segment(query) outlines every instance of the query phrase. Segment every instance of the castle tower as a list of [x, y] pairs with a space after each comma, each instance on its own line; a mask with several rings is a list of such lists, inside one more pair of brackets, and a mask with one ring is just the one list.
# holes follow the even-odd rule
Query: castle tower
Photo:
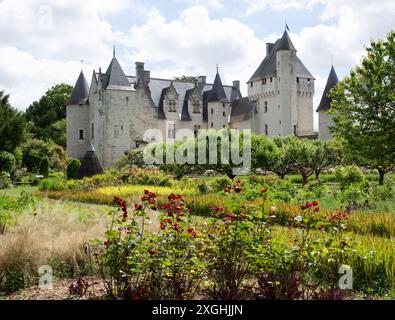
[[228, 127], [228, 120], [230, 112], [229, 103], [228, 99], [226, 95], [222, 81], [217, 68], [216, 76], [211, 90], [207, 95], [208, 109], [207, 117], [208, 121], [208, 129], [215, 129], [219, 130]]
[[274, 43], [267, 43], [266, 48], [266, 56], [256, 71], [248, 82], [248, 93], [250, 101], [256, 101], [257, 105], [252, 125], [254, 133], [261, 134], [265, 134], [270, 137], [294, 135], [299, 136], [309, 136], [313, 135], [313, 106], [314, 84], [315, 79], [297, 56], [297, 52], [289, 36], [287, 30], [285, 30], [282, 37]]
[[70, 98], [66, 109], [67, 115], [67, 149], [69, 157], [82, 160], [85, 154], [85, 152], [90, 142], [89, 125], [89, 85], [82, 71], [81, 71]]
[[335, 70], [333, 66], [332, 66], [322, 98], [317, 111], [319, 114], [319, 139], [325, 141], [331, 139], [331, 135], [329, 129], [334, 124], [332, 119], [328, 112], [331, 108], [331, 104], [332, 100], [329, 96], [330, 90], [338, 84], [339, 80]]

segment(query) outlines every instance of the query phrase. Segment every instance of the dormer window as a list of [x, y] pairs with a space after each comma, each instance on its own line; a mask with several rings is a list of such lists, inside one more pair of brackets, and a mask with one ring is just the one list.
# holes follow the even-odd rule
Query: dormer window
[[176, 112], [176, 100], [174, 99], [169, 99], [168, 102], [168, 111], [171, 112]]
[[192, 102], [193, 109], [193, 113], [200, 113], [200, 100], [198, 99], [193, 99]]

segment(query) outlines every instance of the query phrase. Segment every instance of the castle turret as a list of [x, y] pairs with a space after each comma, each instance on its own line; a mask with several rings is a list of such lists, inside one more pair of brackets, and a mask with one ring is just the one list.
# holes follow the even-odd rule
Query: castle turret
[[228, 118], [230, 114], [230, 108], [229, 101], [226, 95], [224, 87], [217, 67], [217, 71], [215, 79], [211, 89], [207, 95], [207, 110], [208, 128], [218, 129], [222, 129], [228, 127]]
[[323, 94], [321, 101], [317, 110], [319, 114], [319, 140], [330, 140], [331, 136], [329, 129], [333, 124], [332, 117], [327, 113], [331, 108], [332, 99], [329, 96], [330, 91], [338, 84], [339, 80], [335, 70], [333, 66], [332, 66]]
[[81, 160], [84, 156], [87, 146], [90, 141], [89, 128], [89, 85], [82, 71], [81, 71], [70, 98], [66, 109], [67, 113], [67, 149], [69, 157], [79, 159]]
[[313, 134], [313, 110], [314, 78], [297, 56], [297, 51], [286, 29], [281, 38], [277, 40], [274, 44], [268, 43], [266, 47], [266, 56], [251, 78], [248, 82], [248, 92], [250, 100], [257, 102], [253, 124], [253, 131], [259, 134], [265, 134], [271, 137], [276, 136], [284, 136], [291, 135], [304, 136]]

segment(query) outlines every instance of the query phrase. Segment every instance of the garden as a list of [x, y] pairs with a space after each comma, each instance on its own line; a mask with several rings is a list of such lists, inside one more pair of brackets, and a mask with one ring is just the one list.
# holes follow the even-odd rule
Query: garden
[[[365, 299], [389, 300], [395, 298], [395, 150], [394, 63], [395, 33], [391, 32], [385, 40], [373, 41], [362, 61], [352, 72], [331, 91], [332, 140], [326, 142], [295, 137], [275, 137], [271, 139], [264, 135], [252, 135], [250, 156], [251, 169], [248, 175], [235, 176], [234, 169], [240, 169], [240, 164], [220, 160], [215, 164], [202, 164], [198, 161], [147, 166], [144, 160], [144, 147], [131, 151], [110, 168], [100, 174], [81, 177], [81, 161], [67, 157], [65, 121], [66, 106], [72, 87], [64, 85], [53, 86], [39, 101], [33, 103], [23, 115], [11, 106], [6, 95], [0, 90], [0, 298], [12, 300], [66, 299], [161, 300], [340, 300]], [[228, 135], [211, 131], [217, 146], [207, 145], [207, 150], [221, 155], [221, 144]], [[185, 155], [185, 144], [196, 142], [197, 138], [175, 143], [174, 154]], [[244, 132], [240, 137], [239, 146], [244, 147]]]

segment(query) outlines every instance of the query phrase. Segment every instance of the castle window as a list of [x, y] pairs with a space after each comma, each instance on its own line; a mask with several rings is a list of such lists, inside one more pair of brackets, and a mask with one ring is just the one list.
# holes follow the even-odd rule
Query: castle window
[[114, 129], [114, 137], [116, 140], [119, 136], [119, 131], [118, 126], [115, 126]]
[[193, 109], [193, 113], [200, 113], [200, 103], [199, 99], [194, 99], [192, 103]]
[[223, 125], [223, 128], [226, 128], [226, 125]]
[[280, 126], [282, 123], [281, 119], [279, 122]]
[[223, 108], [227, 107], [226, 106], [225, 102], [224, 104], [223, 102]]
[[265, 77], [262, 81], [262, 84], [265, 85], [266, 85], [267, 81], [267, 80]]
[[294, 135], [297, 136], [297, 125], [294, 125]]
[[307, 79], [307, 84], [310, 85], [311, 84], [311, 80], [309, 79]]
[[265, 124], [265, 133], [267, 137], [268, 135], [268, 126], [269, 125]]
[[91, 126], [91, 139], [94, 139], [94, 123], [92, 123]]
[[211, 128], [215, 127], [214, 126], [213, 122], [211, 122]]
[[129, 97], [126, 97], [126, 106], [130, 105], [129, 104]]
[[253, 86], [253, 82], [252, 81], [250, 85], [251, 85], [252, 88]]
[[279, 110], [281, 108], [279, 104], [278, 107]]
[[273, 77], [271, 77], [270, 80], [271, 84], [273, 81]]
[[297, 78], [297, 83], [301, 82], [300, 81], [300, 78], [298, 76]]
[[278, 81], [281, 82], [281, 79], [280, 76]]
[[211, 115], [215, 114], [214, 113], [214, 109], [212, 107], [211, 109]]
[[226, 117], [226, 112], [223, 112], [223, 116]]
[[79, 140], [84, 140], [84, 131], [85, 130], [81, 129], [79, 131]]
[[175, 124], [169, 124], [168, 127], [168, 138], [171, 139], [175, 139]]
[[269, 102], [265, 101], [264, 108], [264, 112], [267, 113], [268, 111], [268, 103]]
[[168, 111], [171, 112], [176, 112], [176, 100], [174, 99], [170, 99], [168, 102]]

